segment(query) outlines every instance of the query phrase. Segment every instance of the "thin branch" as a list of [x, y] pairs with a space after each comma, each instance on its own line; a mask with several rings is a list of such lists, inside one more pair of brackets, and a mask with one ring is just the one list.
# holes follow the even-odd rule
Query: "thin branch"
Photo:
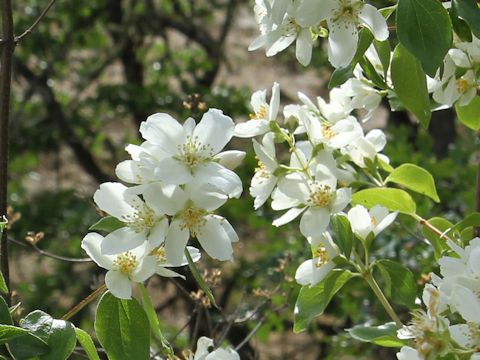
[[[10, 104], [13, 52], [15, 47], [14, 38], [14, 30], [11, 0], [3, 0], [1, 3], [3, 42], [1, 52], [0, 87], [0, 215], [6, 215], [7, 210], [8, 163]], [[2, 235], [1, 242], [0, 268], [8, 288], [10, 283], [8, 255], [8, 248], [7, 231], [5, 230]], [[10, 293], [6, 293], [5, 298], [7, 304], [10, 304]]]
[[15, 43], [18, 44], [25, 38], [29, 35], [30, 35], [40, 22], [46, 15], [50, 9], [54, 4], [56, 0], [50, 0], [50, 1], [46, 7], [41, 13], [39, 16], [30, 27], [26, 29], [23, 33], [15, 38]]
[[23, 242], [13, 238], [9, 237], [8, 236], [8, 241], [12, 242], [18, 245], [25, 247], [30, 247], [34, 249], [35, 251], [44, 256], [58, 260], [69, 262], [80, 263], [91, 262], [93, 261], [89, 258], [76, 258], [66, 257], [58, 255], [52, 253], [39, 248], [36, 244], [29, 243]]
[[107, 289], [105, 284], [104, 284], [95, 290], [89, 295], [79, 303], [76, 305], [64, 315], [61, 318], [61, 320], [68, 320], [76, 314], [87, 305], [94, 300], [99, 296], [104, 293]]

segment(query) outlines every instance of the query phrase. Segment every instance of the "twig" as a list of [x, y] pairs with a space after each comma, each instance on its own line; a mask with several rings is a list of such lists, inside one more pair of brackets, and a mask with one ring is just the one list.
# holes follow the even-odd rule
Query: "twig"
[[32, 247], [35, 251], [44, 256], [49, 257], [54, 259], [68, 262], [81, 263], [87, 262], [91, 262], [93, 261], [89, 258], [76, 258], [66, 257], [58, 255], [52, 253], [39, 248], [37, 245], [20, 241], [16, 239], [9, 237], [8, 236], [8, 241], [12, 242], [18, 245], [25, 247]]
[[50, 0], [50, 1], [46, 7], [41, 13], [39, 16], [30, 27], [26, 29], [23, 33], [15, 38], [15, 43], [18, 44], [25, 38], [29, 35], [30, 35], [40, 22], [46, 15], [50, 9], [54, 4], [56, 0]]
[[[0, 215], [6, 215], [7, 211], [7, 195], [8, 173], [8, 156], [10, 105], [12, 66], [13, 53], [15, 48], [13, 18], [11, 0], [5, 0], [1, 1], [3, 42], [1, 51], [0, 88]], [[8, 249], [7, 230], [2, 233], [1, 244], [0, 267], [8, 289], [10, 284], [9, 266], [8, 259]], [[7, 293], [5, 296], [6, 303], [10, 305], [11, 298], [11, 294]]]
[[250, 332], [242, 341], [242, 342], [235, 347], [235, 351], [237, 351], [241, 349], [255, 334], [261, 326], [266, 319], [268, 315], [264, 315]]
[[102, 294], [106, 291], [106, 285], [104, 284], [95, 290], [89, 295], [79, 303], [69, 310], [66, 314], [61, 317], [61, 320], [67, 320], [74, 316], [76, 314], [96, 298]]

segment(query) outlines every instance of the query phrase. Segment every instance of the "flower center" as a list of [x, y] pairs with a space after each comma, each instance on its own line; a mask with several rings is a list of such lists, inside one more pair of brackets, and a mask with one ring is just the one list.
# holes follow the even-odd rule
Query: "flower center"
[[189, 229], [191, 236], [195, 237], [200, 234], [201, 230], [206, 224], [206, 218], [205, 220], [206, 210], [198, 208], [192, 205], [182, 211], [184, 212], [179, 216], [183, 220], [183, 224], [181, 225], [181, 229]]
[[255, 173], [256, 173], [258, 177], [267, 179], [271, 177], [272, 174], [267, 170], [266, 166], [262, 161], [258, 160], [258, 164], [256, 168], [255, 169]]
[[121, 218], [126, 222], [129, 227], [137, 233], [147, 232], [156, 224], [157, 220], [155, 215], [155, 211], [146, 204], [142, 202], [143, 203], [133, 205], [135, 212], [131, 215], [125, 215]]
[[323, 243], [320, 243], [319, 245], [312, 249], [312, 252], [313, 258], [317, 258], [317, 261], [315, 265], [318, 268], [325, 264], [326, 263], [330, 260], [330, 257], [326, 248], [325, 248]]
[[254, 114], [250, 114], [249, 116], [251, 120], [263, 120], [267, 119], [268, 115], [269, 107], [267, 104], [261, 104], [257, 112]]
[[117, 256], [115, 260], [113, 262], [113, 266], [119, 270], [121, 272], [126, 275], [130, 275], [135, 269], [137, 266], [138, 262], [135, 255], [134, 256], [131, 252], [127, 251], [127, 252], [121, 254]]
[[332, 131], [330, 126], [323, 126], [322, 129], [322, 134], [326, 140], [328, 140], [332, 139], [335, 135], [336, 134]]
[[309, 206], [325, 207], [329, 206], [332, 202], [335, 194], [332, 190], [330, 186], [321, 184], [312, 184], [309, 197], [307, 201]]
[[464, 79], [461, 78], [456, 80], [456, 89], [459, 93], [463, 93], [469, 90], [470, 86], [469, 82], [465, 79]]
[[338, 21], [358, 23], [358, 13], [361, 9], [363, 7], [363, 3], [360, 1], [344, 0], [340, 0], [338, 8], [333, 11], [331, 19], [334, 23]]
[[167, 263], [166, 253], [165, 248], [162, 244], [161, 246], [155, 248], [148, 254], [151, 256], [155, 257], [157, 261], [158, 264], [161, 265]]
[[184, 163], [192, 169], [199, 164], [203, 163], [214, 155], [213, 150], [210, 145], [204, 144], [199, 141], [197, 136], [194, 137], [188, 136], [184, 144], [178, 146], [177, 150], [179, 155], [177, 159]]
[[378, 222], [377, 218], [375, 216], [371, 216], [370, 222], [372, 226], [375, 226], [373, 227], [377, 226]]

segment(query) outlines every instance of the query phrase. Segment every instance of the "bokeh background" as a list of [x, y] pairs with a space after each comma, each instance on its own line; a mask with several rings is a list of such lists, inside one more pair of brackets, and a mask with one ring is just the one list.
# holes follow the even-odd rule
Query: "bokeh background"
[[[273, 58], [267, 58], [263, 51], [247, 52], [248, 45], [258, 34], [253, 12], [253, 2], [245, 0], [76, 0], [57, 2], [35, 31], [16, 49], [14, 67], [14, 95], [11, 128], [9, 188], [11, 273], [15, 301], [21, 302], [18, 316], [39, 308], [58, 318], [103, 282], [103, 271], [91, 263], [58, 260], [48, 255], [79, 259], [86, 257], [80, 247], [81, 240], [99, 216], [92, 201], [92, 194], [102, 182], [115, 180], [114, 170], [117, 163], [127, 158], [124, 148], [127, 143], [140, 144], [138, 127], [151, 113], [166, 112], [180, 120], [192, 116], [198, 120], [208, 107], [220, 108], [236, 121], [246, 121], [250, 112], [249, 101], [252, 91], [270, 88], [276, 80], [281, 86], [282, 104], [297, 102], [297, 90], [312, 96], [328, 96], [327, 83], [332, 70], [327, 61], [322, 39], [317, 40], [312, 63], [306, 70], [297, 62], [292, 48]], [[293, 309], [299, 286], [292, 280], [297, 266], [309, 256], [310, 249], [293, 224], [275, 229], [270, 224], [275, 215], [267, 206], [255, 212], [247, 189], [256, 164], [249, 140], [236, 139], [228, 147], [248, 151], [243, 166], [237, 170], [244, 181], [244, 195], [221, 210], [238, 231], [241, 240], [235, 247], [235, 261], [223, 264], [204, 257], [199, 266], [209, 270], [207, 276], [224, 311], [220, 313], [205, 306], [194, 282], [186, 269], [187, 281], [154, 278], [149, 285], [166, 334], [178, 349], [193, 347], [199, 336], [206, 335], [238, 345], [254, 330], [240, 350], [243, 359], [394, 359], [394, 351], [376, 348], [351, 340], [343, 330], [356, 324], [388, 320], [365, 285], [352, 280], [331, 303], [326, 314], [316, 319], [306, 333], [292, 334]], [[421, 129], [413, 117], [403, 111], [392, 113], [385, 104], [365, 126], [382, 128], [390, 140], [385, 151], [394, 166], [407, 161], [423, 166], [434, 175], [442, 204], [434, 204], [423, 197], [416, 197], [420, 214], [425, 218], [441, 215], [455, 222], [473, 209], [475, 182], [474, 135], [458, 123], [450, 110], [435, 112], [429, 130]], [[419, 228], [409, 219], [401, 217], [402, 223], [393, 226], [376, 240], [377, 255], [400, 260], [411, 267], [422, 285], [425, 273], [435, 270], [431, 248], [424, 240]], [[28, 27], [47, 4], [38, 0], [17, 0], [13, 3], [16, 34]], [[92, 333], [95, 306], [91, 304], [72, 320]], [[397, 308], [403, 319], [408, 319], [407, 309]], [[392, 5], [390, 1], [375, 1], [378, 6]], [[81, 353], [71, 357], [81, 359]]]

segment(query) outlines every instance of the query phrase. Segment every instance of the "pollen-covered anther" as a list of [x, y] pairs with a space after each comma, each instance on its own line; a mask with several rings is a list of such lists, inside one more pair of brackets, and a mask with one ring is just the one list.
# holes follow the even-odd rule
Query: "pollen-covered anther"
[[181, 218], [183, 222], [180, 229], [189, 229], [191, 236], [196, 236], [201, 233], [201, 229], [205, 226], [206, 222], [205, 215], [205, 210], [192, 206], [191, 206], [186, 209], [182, 212]]
[[312, 251], [313, 257], [317, 259], [317, 261], [315, 264], [316, 267], [320, 267], [329, 261], [330, 259], [328, 252], [322, 243], [319, 244], [319, 245], [315, 247]]
[[122, 218], [127, 224], [131, 229], [138, 233], [142, 233], [143, 232], [148, 231], [156, 224], [157, 220], [155, 215], [155, 211], [146, 204], [142, 203], [142, 204], [135, 206], [135, 212], [131, 215], [124, 215]]
[[308, 199], [308, 203], [310, 206], [325, 207], [329, 206], [332, 202], [334, 198], [335, 193], [332, 191], [330, 186], [326, 185], [321, 185], [315, 184], [312, 190]]
[[192, 168], [204, 162], [210, 157], [214, 155], [213, 149], [208, 144], [204, 144], [199, 141], [197, 136], [193, 137], [189, 136], [183, 144], [178, 146], [179, 159], [189, 167]]
[[459, 93], [463, 93], [467, 91], [470, 87], [468, 80], [462, 78], [458, 78], [455, 83], [456, 89]]
[[118, 270], [124, 274], [128, 275], [132, 273], [134, 271], [138, 264], [138, 262], [135, 255], [134, 256], [131, 252], [127, 251], [127, 252], [121, 254], [117, 256], [115, 260], [113, 262], [113, 266], [118, 269]]
[[259, 161], [258, 160], [258, 164], [256, 168], [255, 167], [255, 172], [257, 173], [259, 177], [269, 179], [272, 174], [266, 169], [266, 165], [263, 162]]
[[335, 135], [335, 134], [331, 128], [330, 126], [324, 126], [322, 129], [322, 134], [325, 139], [328, 140], [332, 139]]
[[155, 257], [157, 261], [158, 264], [165, 264], [167, 261], [165, 248], [163, 245], [153, 249], [149, 254], [151, 256]]
[[255, 120], [262, 120], [267, 118], [269, 110], [269, 108], [267, 104], [261, 104], [257, 112], [249, 115], [250, 119]]
[[378, 221], [376, 217], [375, 216], [371, 216], [370, 221], [370, 222], [372, 226], [376, 226], [378, 223]]
[[347, 22], [359, 23], [358, 15], [363, 6], [364, 5], [362, 1], [340, 0], [340, 4], [339, 8], [334, 11], [332, 15], [332, 19], [334, 23], [337, 22]]

